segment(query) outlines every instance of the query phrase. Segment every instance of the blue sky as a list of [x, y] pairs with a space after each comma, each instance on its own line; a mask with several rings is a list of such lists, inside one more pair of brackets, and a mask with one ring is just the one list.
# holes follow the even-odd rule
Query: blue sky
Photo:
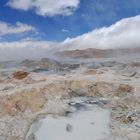
[[[42, 40], [55, 41], [61, 41], [69, 37], [72, 38], [83, 34], [93, 30], [97, 28], [100, 28], [104, 26], [109, 26], [120, 20], [124, 18], [131, 17], [135, 16], [140, 14], [140, 0], [80, 0], [79, 4], [78, 4], [73, 12], [69, 15], [58, 14], [52, 15], [44, 15], [38, 14], [35, 12], [35, 8], [30, 9], [26, 10], [21, 8], [13, 7], [6, 4], [11, 0], [0, 0], [0, 21], [10, 24], [14, 27], [16, 23], [19, 22], [32, 26], [36, 29], [36, 33], [32, 32], [23, 33], [19, 35], [20, 34], [6, 34], [1, 37], [3, 41], [12, 41], [21, 39], [29, 37], [37, 38]], [[66, 2], [69, 0], [65, 0]]]

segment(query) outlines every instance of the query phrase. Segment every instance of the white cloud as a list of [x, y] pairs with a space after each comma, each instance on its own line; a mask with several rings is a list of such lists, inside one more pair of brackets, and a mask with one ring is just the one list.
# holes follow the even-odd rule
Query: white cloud
[[9, 6], [12, 8], [28, 11], [27, 10], [33, 9], [34, 10], [35, 8], [35, 12], [39, 15], [44, 16], [49, 16], [62, 15], [67, 16], [72, 14], [78, 7], [80, 0], [9, 0], [8, 5]]
[[62, 29], [61, 31], [65, 33], [68, 33], [70, 31], [67, 29]]
[[24, 59], [38, 59], [44, 57], [48, 57], [49, 55], [48, 51], [50, 47], [51, 48], [58, 45], [56, 44], [58, 43], [54, 42], [45, 41], [33, 40], [28, 39], [26, 40], [25, 38], [25, 40], [16, 41], [12, 42], [0, 42], [0, 61], [9, 60], [18, 60], [20, 61]]
[[11, 42], [0, 42], [0, 60], [11, 60], [16, 59], [20, 60], [28, 58], [35, 58], [48, 57], [52, 55], [52, 53], [63, 50], [85, 49], [87, 48], [108, 49], [127, 48], [131, 48], [140, 47], [140, 16], [136, 16], [136, 17], [127, 18], [117, 22], [109, 27], [105, 27], [91, 31], [91, 32], [84, 34], [75, 38], [70, 39], [70, 38], [62, 42], [54, 42], [34, 40], [30, 38], [24, 39], [19, 41]]
[[35, 28], [29, 25], [21, 23], [22, 22], [17, 22], [16, 25], [12, 25], [2, 21], [0, 21], [0, 36], [6, 35], [9, 34], [18, 34], [31, 31], [35, 31]]
[[98, 29], [96, 29], [88, 33], [82, 35], [75, 38], [69, 38], [65, 40], [62, 44], [63, 48], [62, 46], [61, 49], [71, 49], [69, 50], [76, 49], [80, 49], [93, 48], [104, 49], [115, 48], [113, 49], [120, 48], [127, 48], [136, 47], [140, 47], [140, 14], [139, 16], [123, 19], [114, 24], [109, 27], [105, 27]]

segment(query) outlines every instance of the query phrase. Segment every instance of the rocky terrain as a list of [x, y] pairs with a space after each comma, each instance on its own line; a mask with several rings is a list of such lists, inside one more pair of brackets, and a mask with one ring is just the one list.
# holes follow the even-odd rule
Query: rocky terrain
[[[93, 104], [102, 109], [108, 110], [110, 113], [110, 120], [108, 125], [108, 129], [109, 133], [104, 136], [103, 140], [140, 140], [140, 93], [139, 95], [140, 87], [140, 59], [138, 58], [120, 60], [118, 59], [111, 59], [93, 60], [79, 61], [77, 60], [69, 62], [59, 62], [46, 58], [39, 60], [25, 60], [21, 62], [1, 62], [0, 65], [0, 140], [38, 140], [33, 133], [29, 135], [29, 132], [32, 125], [47, 115], [60, 116], [67, 116], [68, 112], [73, 112], [72, 106], [75, 101], [80, 98], [84, 99], [84, 103]], [[71, 124], [66, 127], [66, 131], [71, 129]]]

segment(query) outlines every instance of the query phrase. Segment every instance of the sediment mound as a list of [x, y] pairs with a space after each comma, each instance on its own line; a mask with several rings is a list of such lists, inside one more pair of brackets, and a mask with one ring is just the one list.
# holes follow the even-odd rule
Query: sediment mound
[[24, 79], [25, 78], [29, 75], [29, 73], [24, 71], [18, 71], [14, 73], [13, 74], [13, 78], [20, 80]]

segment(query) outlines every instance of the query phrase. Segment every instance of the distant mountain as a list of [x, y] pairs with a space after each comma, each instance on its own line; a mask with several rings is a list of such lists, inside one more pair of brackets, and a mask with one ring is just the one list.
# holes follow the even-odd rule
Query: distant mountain
[[107, 49], [103, 50], [99, 49], [89, 48], [88, 49], [80, 50], [78, 49], [74, 50], [70, 50], [58, 52], [55, 54], [58, 55], [60, 57], [78, 58], [104, 58], [119, 57], [124, 56], [135, 55], [139, 55], [140, 53], [140, 48], [132, 48], [134, 49], [129, 48], [123, 49]]

